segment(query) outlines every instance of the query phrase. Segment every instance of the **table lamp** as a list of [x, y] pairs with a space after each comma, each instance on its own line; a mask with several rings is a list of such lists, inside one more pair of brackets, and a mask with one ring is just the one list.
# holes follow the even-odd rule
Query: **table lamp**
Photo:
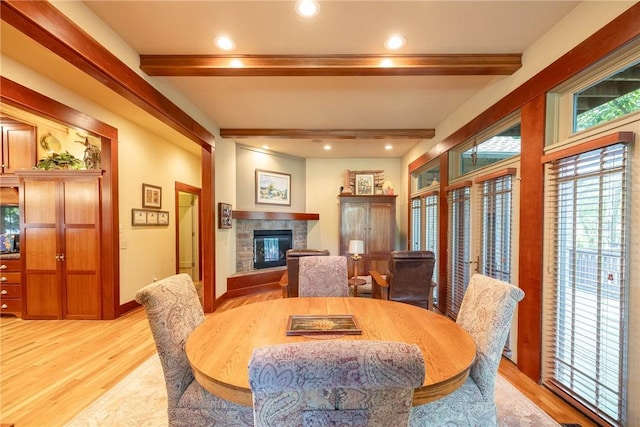
[[354, 282], [358, 277], [357, 269], [358, 261], [362, 258], [359, 254], [364, 253], [364, 241], [360, 240], [350, 240], [348, 247], [348, 253], [352, 254], [351, 258], [354, 260]]

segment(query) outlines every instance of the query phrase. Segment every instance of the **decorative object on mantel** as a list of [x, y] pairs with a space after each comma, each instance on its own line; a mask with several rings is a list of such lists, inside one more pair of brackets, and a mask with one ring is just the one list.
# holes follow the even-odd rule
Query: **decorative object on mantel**
[[39, 161], [35, 168], [45, 170], [57, 170], [61, 169], [76, 170], [84, 169], [85, 165], [83, 161], [77, 158], [66, 150], [65, 152], [60, 154], [53, 152], [47, 157], [44, 158]]
[[228, 229], [232, 228], [232, 205], [225, 203], [218, 203], [218, 228], [223, 229]]
[[84, 157], [83, 159], [87, 169], [93, 170], [97, 170], [101, 169], [101, 148], [95, 145], [90, 142], [88, 137], [86, 135], [83, 141], [74, 141], [82, 144], [85, 146]]
[[255, 189], [256, 195], [256, 204], [291, 205], [291, 174], [260, 170], [256, 169], [255, 173], [256, 177]]
[[162, 188], [157, 186], [152, 185], [143, 183], [142, 186], [142, 207], [147, 208], [160, 209], [162, 201]]
[[394, 191], [393, 186], [390, 180], [385, 180], [382, 187], [382, 194], [385, 195], [394, 195]]
[[[376, 195], [383, 194], [383, 184], [385, 181], [383, 170], [366, 170], [358, 171], [344, 170], [344, 184], [341, 193], [343, 195], [350, 195], [354, 193], [358, 195]], [[369, 184], [369, 176], [372, 176], [373, 186], [370, 191], [364, 188], [358, 188], [357, 184], [357, 180], [360, 175], [361, 183]], [[348, 174], [348, 180], [346, 179]]]
[[169, 211], [164, 211], [141, 209], [137, 209], [133, 208], [132, 211], [132, 226], [169, 226]]

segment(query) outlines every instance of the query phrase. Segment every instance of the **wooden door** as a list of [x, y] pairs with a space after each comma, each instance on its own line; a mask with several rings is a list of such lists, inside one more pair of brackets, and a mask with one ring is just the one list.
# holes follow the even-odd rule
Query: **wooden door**
[[395, 242], [393, 240], [395, 221], [395, 212], [390, 202], [373, 202], [369, 204], [368, 214], [367, 237], [365, 240], [368, 268], [380, 272], [386, 272], [391, 251], [393, 250]]
[[82, 172], [70, 173], [33, 172], [26, 174], [34, 178], [23, 178], [21, 187], [23, 216], [22, 231], [24, 236], [22, 251], [24, 259], [24, 317], [30, 319], [101, 319], [100, 208], [100, 180], [95, 173]]
[[21, 257], [23, 259], [24, 277], [23, 307], [24, 319], [62, 319], [61, 278], [58, 235], [58, 205], [59, 187], [56, 181], [24, 180], [20, 191], [22, 212], [21, 217], [22, 226], [21, 235]]
[[95, 178], [75, 178], [63, 181], [63, 220], [60, 224], [62, 237], [63, 291], [64, 302], [63, 309], [63, 317], [67, 319], [101, 319], [100, 242], [100, 224], [99, 217], [100, 195], [99, 180]]
[[2, 119], [2, 174], [13, 173], [17, 170], [28, 170], [35, 166], [37, 161], [36, 131], [34, 126], [12, 121], [7, 122], [7, 119]]

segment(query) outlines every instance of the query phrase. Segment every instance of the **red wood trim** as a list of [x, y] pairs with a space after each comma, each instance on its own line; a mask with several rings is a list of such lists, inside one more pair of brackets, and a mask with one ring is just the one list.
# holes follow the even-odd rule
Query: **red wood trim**
[[252, 287], [237, 289], [239, 290], [227, 291], [223, 295], [216, 299], [214, 306], [214, 310], [221, 306], [225, 302], [234, 298], [240, 297], [278, 290], [282, 289], [278, 283], [279, 282], [273, 282], [269, 283], [266, 283]]
[[141, 307], [141, 305], [134, 300], [133, 300], [126, 303], [119, 305], [118, 311], [119, 315], [122, 315], [129, 312]]
[[0, 76], [0, 99], [5, 103], [46, 118], [66, 126], [71, 125], [81, 128], [93, 134], [115, 141], [117, 141], [118, 135], [117, 129], [107, 124], [34, 91], [11, 80], [3, 76]]
[[249, 288], [269, 283], [278, 282], [278, 288], [280, 288], [279, 282], [283, 275], [286, 271], [286, 267], [276, 267], [278, 268], [273, 268], [261, 270], [257, 270], [244, 273], [238, 273], [227, 278], [227, 291], [236, 291], [240, 289]]
[[438, 190], [434, 190], [424, 193], [420, 193], [415, 196], [410, 198], [411, 200], [417, 198], [423, 198], [428, 197], [433, 195], [437, 195], [441, 192]]
[[[383, 76], [448, 75], [510, 75], [521, 68], [521, 54], [440, 54], [375, 55], [333, 54], [331, 55], [140, 55], [140, 68], [150, 76]], [[381, 66], [383, 60], [393, 60], [393, 67]], [[233, 66], [233, 61], [242, 61], [242, 67]]]
[[505, 168], [505, 169], [484, 175], [476, 178], [474, 181], [476, 184], [508, 175], [516, 175], [518, 169], [514, 168]]
[[215, 306], [216, 292], [216, 270], [215, 263], [216, 247], [215, 208], [215, 151], [209, 146], [203, 146], [201, 150], [201, 160], [202, 190], [200, 203], [201, 209], [201, 217], [200, 222], [203, 239], [202, 243], [201, 266], [203, 297], [203, 310], [206, 312], [213, 312]]
[[153, 116], [188, 138], [202, 146], [215, 144], [214, 136], [157, 90], [130, 68], [47, 1], [2, 0], [0, 8], [1, 19], [16, 28], [97, 80]]
[[525, 299], [518, 304], [518, 369], [538, 383], [541, 376], [542, 342], [542, 278], [544, 219], [544, 167], [538, 161], [544, 150], [546, 109], [546, 96], [543, 94], [523, 107], [523, 116], [527, 119], [522, 121], [521, 132], [522, 141], [526, 141], [522, 146], [520, 169], [522, 179], [520, 183], [519, 251], [518, 262], [519, 269], [518, 284], [525, 293]]
[[447, 192], [460, 188], [467, 187], [471, 187], [474, 183], [470, 180], [466, 180], [464, 181], [460, 181], [450, 185], [448, 185], [444, 188], [445, 192]]
[[634, 133], [629, 131], [625, 131], [623, 132], [617, 132], [597, 138], [589, 140], [574, 146], [559, 150], [541, 157], [541, 163], [544, 164], [557, 160], [578, 154], [593, 150], [620, 143], [631, 143], [634, 139]]
[[640, 7], [640, 3], [636, 3], [623, 13], [537, 74], [441, 142], [437, 144], [421, 156], [410, 163], [409, 168], [412, 173], [436, 157], [470, 138], [478, 132], [510, 114], [538, 96], [545, 93], [627, 43], [640, 36]]
[[[448, 245], [448, 224], [449, 218], [448, 214], [447, 191], [440, 191], [438, 204], [439, 228], [438, 238], [439, 256], [436, 262], [438, 262], [438, 276], [436, 279], [438, 282], [438, 292], [439, 310], [444, 313], [446, 312], [447, 290], [447, 285], [448, 279], [447, 275], [448, 267], [447, 251]], [[441, 188], [446, 188], [449, 184], [449, 153], [447, 152], [440, 156], [439, 160], [440, 174], [440, 184]]]
[[275, 212], [253, 211], [244, 211], [234, 210], [232, 213], [232, 219], [253, 220], [304, 220], [306, 221], [319, 220], [319, 213], [306, 213], [284, 212]]
[[552, 379], [543, 384], [556, 394], [576, 408], [585, 415], [592, 420], [598, 425], [604, 426], [611, 425], [609, 421], [601, 417], [579, 401], [565, 391], [561, 384], [558, 383]]

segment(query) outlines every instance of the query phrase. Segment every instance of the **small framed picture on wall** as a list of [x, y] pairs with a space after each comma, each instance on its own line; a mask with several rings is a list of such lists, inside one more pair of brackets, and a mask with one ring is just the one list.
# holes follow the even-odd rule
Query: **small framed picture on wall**
[[152, 185], [143, 183], [142, 186], [142, 208], [150, 208], [161, 209], [162, 205], [162, 188], [157, 186]]
[[223, 229], [228, 229], [232, 228], [232, 205], [225, 203], [218, 203], [218, 228]]

